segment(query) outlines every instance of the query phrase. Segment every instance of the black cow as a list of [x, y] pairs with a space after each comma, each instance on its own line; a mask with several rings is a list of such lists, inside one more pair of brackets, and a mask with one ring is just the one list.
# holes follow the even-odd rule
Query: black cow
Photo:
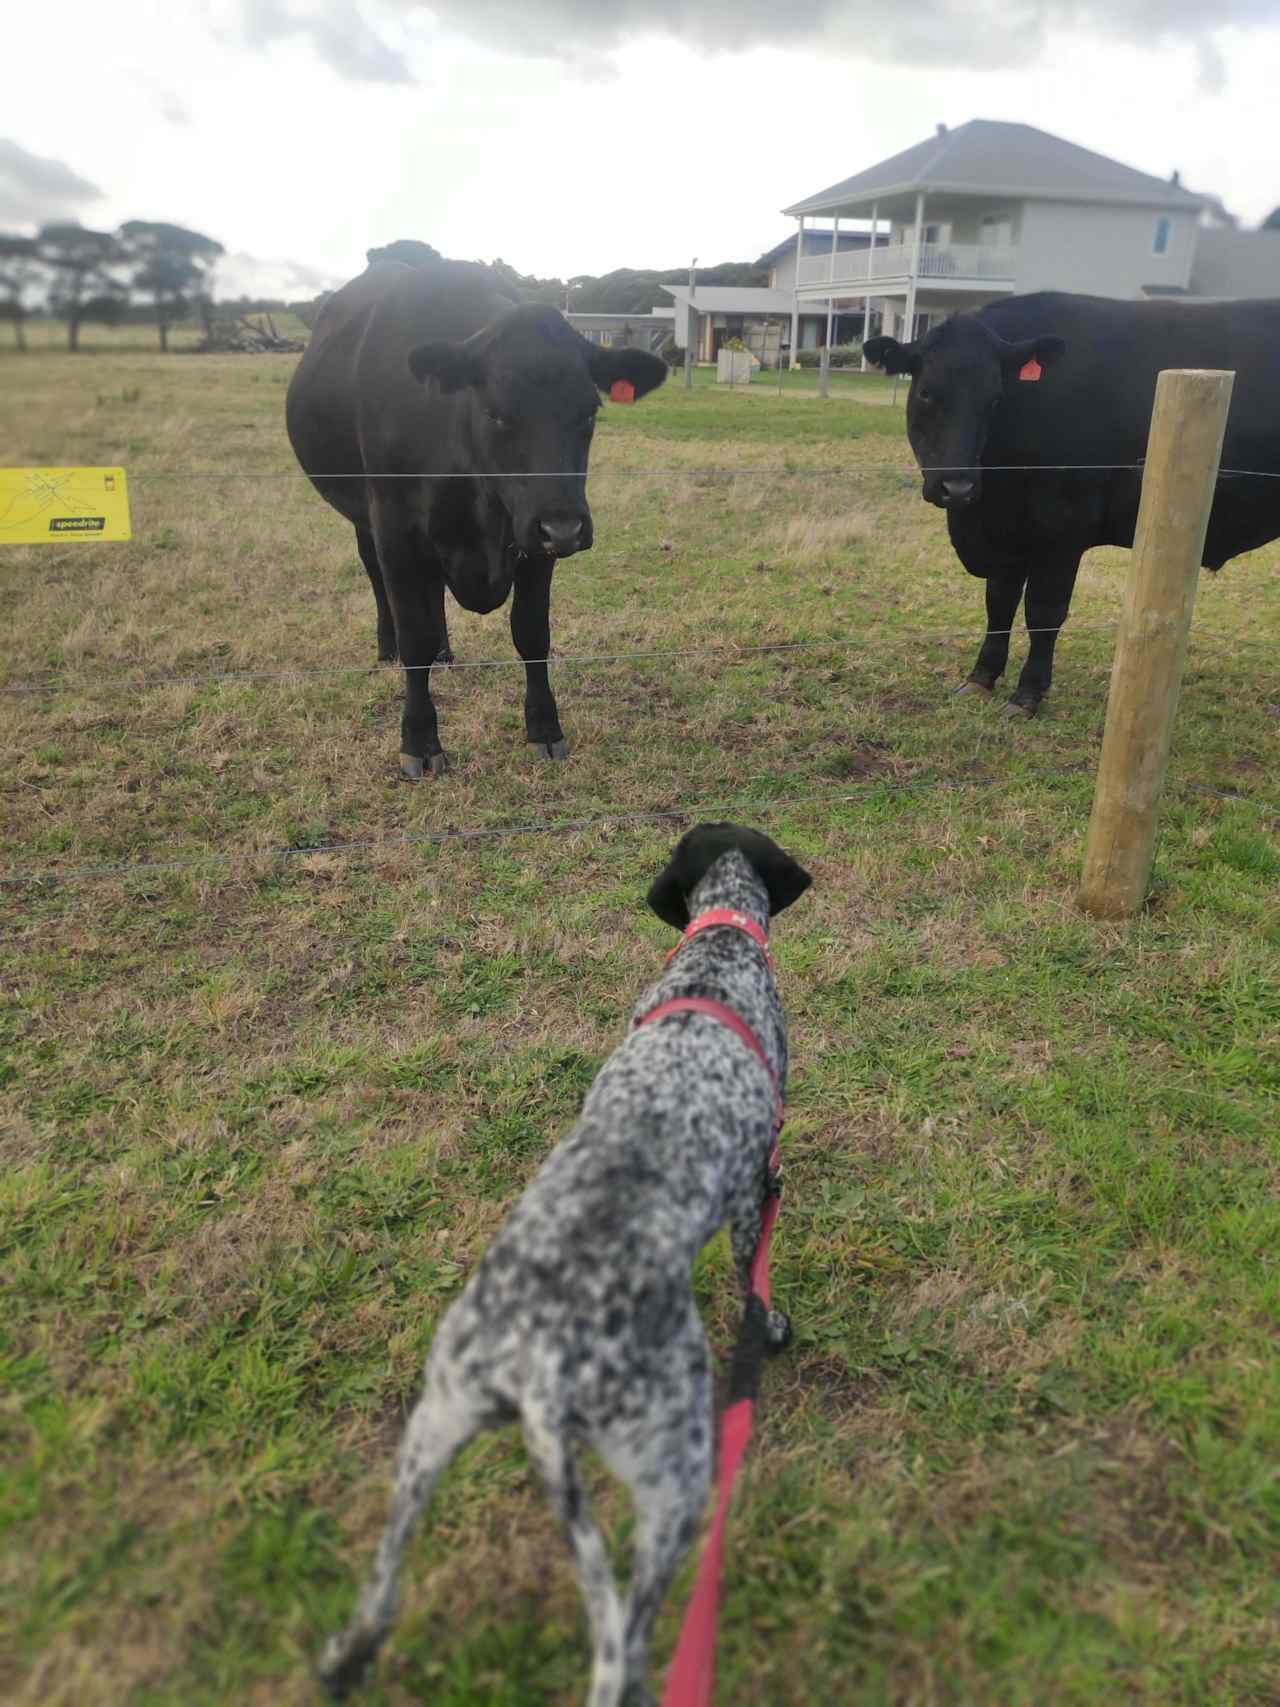
[[463, 607], [483, 614], [500, 607], [513, 591], [510, 632], [526, 665], [525, 725], [528, 739], [548, 758], [565, 758], [568, 752], [548, 678], [550, 584], [556, 560], [590, 548], [594, 534], [584, 487], [599, 392], [624, 379], [641, 395], [663, 382], [667, 366], [646, 352], [597, 348], [576, 334], [553, 307], [515, 305], [481, 266], [443, 261], [428, 266], [376, 263], [327, 300], [289, 388], [285, 413], [289, 437], [300, 463], [321, 495], [355, 526], [358, 549], [378, 603], [378, 656], [407, 666], [400, 765], [412, 780], [446, 769], [429, 688], [429, 665], [450, 660], [444, 602], [446, 586]]
[[[867, 341], [867, 360], [913, 377], [907, 402], [907, 435], [922, 471], [924, 499], [946, 509], [951, 542], [968, 573], [986, 580], [987, 634], [965, 688], [990, 693], [1006, 668], [1011, 627], [1024, 591], [1030, 653], [1007, 710], [1033, 716], [1050, 684], [1057, 631], [1066, 618], [1082, 553], [1096, 545], [1132, 546], [1156, 375], [1167, 368], [1228, 369], [1236, 373], [1222, 459], [1223, 469], [1280, 473], [1280, 301], [1203, 303], [1118, 301], [1056, 292], [1005, 298], [974, 314], [959, 313], [909, 346], [883, 336]], [[1280, 480], [1221, 476], [1203, 554], [1211, 569], [1280, 535]]]

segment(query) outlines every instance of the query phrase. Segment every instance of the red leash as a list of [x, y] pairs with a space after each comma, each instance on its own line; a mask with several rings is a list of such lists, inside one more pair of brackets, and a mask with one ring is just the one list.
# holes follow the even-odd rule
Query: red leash
[[[725, 1531], [731, 1495], [751, 1435], [760, 1371], [768, 1348], [767, 1315], [770, 1304], [769, 1247], [781, 1200], [775, 1189], [762, 1208], [761, 1231], [751, 1270], [751, 1292], [733, 1356], [727, 1405], [721, 1419], [717, 1506], [666, 1682], [662, 1707], [711, 1707]], [[768, 1165], [774, 1173], [779, 1165], [778, 1137], [783, 1123], [783, 1105], [777, 1079], [758, 1038], [741, 1017], [724, 1004], [708, 998], [686, 997], [663, 1002], [635, 1022], [638, 1027], [679, 1012], [701, 1012], [724, 1024], [753, 1051], [769, 1073], [775, 1096], [774, 1146]], [[692, 920], [670, 958], [694, 936], [713, 926], [727, 926], [743, 931], [758, 944], [773, 970], [766, 933], [754, 920], [731, 909], [715, 909]]]
[[662, 1707], [710, 1707], [712, 1700], [725, 1527], [733, 1486], [751, 1436], [760, 1369], [767, 1351], [766, 1317], [770, 1300], [768, 1249], [781, 1198], [776, 1193], [770, 1196], [763, 1209], [761, 1235], [752, 1269], [752, 1295], [745, 1313], [731, 1369], [728, 1403], [721, 1420], [717, 1506], [666, 1682]]

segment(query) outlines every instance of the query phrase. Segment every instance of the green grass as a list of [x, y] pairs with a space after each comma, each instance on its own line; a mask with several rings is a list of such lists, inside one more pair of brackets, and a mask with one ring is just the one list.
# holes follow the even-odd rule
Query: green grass
[[[1201, 586], [1150, 908], [1127, 930], [1092, 924], [1073, 907], [1126, 554], [1088, 559], [1045, 716], [1025, 725], [952, 693], [978, 647], [982, 601], [925, 505], [883, 381], [852, 376], [830, 398], [672, 385], [640, 406], [607, 408], [592, 462], [598, 546], [557, 571], [555, 646], [571, 655], [811, 640], [808, 652], [565, 665], [555, 673], [572, 762], [538, 767], [522, 744], [517, 673], [459, 669], [438, 684], [450, 778], [414, 791], [397, 783], [397, 679], [373, 674], [373, 604], [348, 531], [293, 474], [280, 422], [289, 358], [179, 360], [128, 347], [69, 360], [4, 359], [0, 462], [123, 462], [130, 472], [135, 540], [6, 551], [0, 561], [0, 681], [66, 676], [58, 692], [0, 695], [0, 861], [7, 872], [231, 855], [233, 862], [0, 887], [0, 1421], [5, 1535], [0, 1688], [23, 1706], [309, 1701], [316, 1647], [345, 1616], [382, 1521], [389, 1461], [435, 1322], [581, 1098], [670, 940], [641, 899], [680, 824], [644, 822], [440, 846], [395, 837], [710, 804], [767, 828], [814, 869], [815, 887], [775, 932], [794, 1060], [774, 1282], [797, 1339], [771, 1366], [730, 1544], [717, 1699], [757, 1707], [832, 1701], [985, 1707], [1272, 1703], [1280, 1698], [1280, 1279], [1280, 943], [1278, 814], [1280, 550], [1270, 547]], [[407, 1572], [403, 1617], [366, 1700], [533, 1707], [583, 1698], [586, 1640], [569, 1559], [513, 1436], [481, 1441], [449, 1476]], [[717, 1348], [736, 1328], [723, 1242], [698, 1262], [695, 1285]], [[505, 620], [452, 617], [463, 661], [510, 656]], [[156, 678], [337, 664], [352, 672], [223, 682]], [[670, 1653], [691, 1565], [659, 1623], [657, 1664]], [[379, 843], [364, 853], [269, 856], [329, 839]], [[603, 1513], [625, 1534], [624, 1502], [597, 1477]]]

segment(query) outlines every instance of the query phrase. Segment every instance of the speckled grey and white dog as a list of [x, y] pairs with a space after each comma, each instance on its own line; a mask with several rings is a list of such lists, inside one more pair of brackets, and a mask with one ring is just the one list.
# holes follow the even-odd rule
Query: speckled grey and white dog
[[[745, 1297], [770, 1180], [775, 1090], [761, 1059], [724, 1022], [687, 1010], [631, 1031], [596, 1079], [574, 1128], [543, 1165], [441, 1323], [427, 1360], [424, 1388], [401, 1443], [390, 1520], [351, 1626], [325, 1650], [320, 1676], [332, 1695], [342, 1697], [360, 1681], [391, 1625], [405, 1545], [441, 1474], [458, 1450], [483, 1428], [515, 1420], [570, 1536], [595, 1649], [588, 1707], [638, 1707], [652, 1700], [646, 1682], [648, 1640], [658, 1607], [698, 1525], [709, 1487], [713, 1448], [710, 1356], [690, 1284], [694, 1256], [726, 1222]], [[735, 825], [701, 825], [683, 837], [647, 899], [658, 915], [678, 929], [712, 908], [734, 908], [763, 926], [809, 887], [810, 876], [767, 837]], [[758, 1039], [783, 1091], [787, 1072], [787, 1038], [772, 971], [761, 948], [738, 928], [716, 926], [691, 938], [637, 1005], [636, 1019], [675, 996], [706, 996], [736, 1011]], [[631, 1578], [625, 1601], [620, 1597], [574, 1461], [579, 1444], [592, 1445], [631, 1490], [636, 1512]], [[767, 1338], [779, 1346], [789, 1334], [786, 1316], [770, 1313]]]

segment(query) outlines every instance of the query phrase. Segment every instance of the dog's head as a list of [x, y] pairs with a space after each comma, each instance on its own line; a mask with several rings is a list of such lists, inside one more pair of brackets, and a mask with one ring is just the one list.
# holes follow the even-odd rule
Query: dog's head
[[679, 840], [665, 869], [652, 884], [647, 899], [652, 910], [665, 922], [682, 932], [689, 923], [688, 901], [700, 881], [722, 855], [734, 849], [740, 852], [756, 872], [767, 890], [771, 916], [781, 912], [809, 888], [812, 876], [763, 833], [729, 823], [705, 823], [690, 830]]

